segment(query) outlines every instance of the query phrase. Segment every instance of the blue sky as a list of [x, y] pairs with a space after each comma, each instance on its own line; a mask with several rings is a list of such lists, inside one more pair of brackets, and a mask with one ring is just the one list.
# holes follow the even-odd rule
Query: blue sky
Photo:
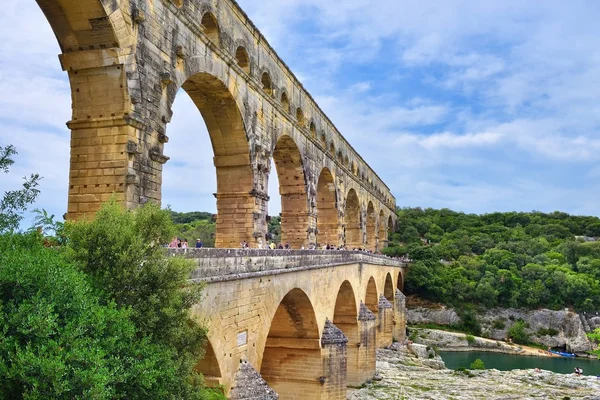
[[[600, 23], [600, 1], [487, 1], [471, 0], [415, 1], [381, 0], [373, 7], [361, 0], [238, 0], [240, 4], [347, 139], [392, 189], [399, 206], [446, 207], [467, 212], [553, 210], [600, 216]], [[0, 145], [13, 143], [20, 153], [10, 174], [1, 176], [0, 191], [16, 188], [22, 176], [36, 171], [44, 177], [41, 197], [36, 205], [61, 216], [66, 210], [69, 151], [69, 133], [64, 124], [70, 119], [70, 94], [66, 75], [59, 68], [57, 42], [34, 1], [5, 4], [0, 20]], [[180, 211], [205, 210], [215, 212], [215, 180], [210, 143], [202, 119], [184, 92], [174, 104], [174, 117], [167, 133], [171, 139], [164, 152], [172, 159], [164, 168], [163, 202]], [[278, 214], [277, 181], [272, 176], [270, 214]]]

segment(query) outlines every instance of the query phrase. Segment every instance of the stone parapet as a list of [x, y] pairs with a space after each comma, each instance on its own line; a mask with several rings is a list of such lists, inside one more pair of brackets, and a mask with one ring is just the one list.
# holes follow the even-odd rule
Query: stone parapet
[[204, 280], [208, 282], [214, 282], [241, 279], [254, 276], [269, 275], [315, 269], [334, 267], [339, 265], [362, 264], [390, 266], [404, 269], [409, 265], [405, 262], [384, 256], [354, 251], [300, 250], [265, 250], [243, 249], [201, 249], [169, 249], [169, 254], [178, 255], [195, 260], [199, 266], [192, 274], [192, 280]]

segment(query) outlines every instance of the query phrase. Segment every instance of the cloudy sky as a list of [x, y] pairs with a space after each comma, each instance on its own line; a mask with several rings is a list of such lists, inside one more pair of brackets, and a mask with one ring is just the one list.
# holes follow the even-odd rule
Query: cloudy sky
[[[399, 206], [445, 207], [468, 212], [555, 210], [600, 216], [600, 23], [600, 2], [593, 0], [554, 1], [408, 0], [379, 0], [374, 8], [362, 0], [238, 0], [247, 13], [349, 141], [391, 188]], [[16, 188], [22, 176], [36, 171], [43, 175], [42, 194], [37, 205], [61, 216], [66, 210], [69, 150], [69, 133], [64, 124], [70, 117], [70, 98], [67, 77], [60, 69], [57, 56], [59, 49], [48, 25], [34, 1], [6, 3], [0, 18], [0, 145], [14, 144], [19, 152], [14, 169], [0, 179], [0, 191]], [[174, 118], [167, 134], [172, 138], [165, 151], [172, 159], [165, 167], [164, 204], [181, 211], [203, 210], [216, 212], [213, 194], [216, 187], [211, 148], [200, 115], [183, 92], [174, 104]], [[271, 180], [271, 215], [279, 212], [275, 178]]]

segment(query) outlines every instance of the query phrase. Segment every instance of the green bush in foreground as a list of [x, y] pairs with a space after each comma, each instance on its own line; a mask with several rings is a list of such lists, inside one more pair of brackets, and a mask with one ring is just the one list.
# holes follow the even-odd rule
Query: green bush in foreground
[[89, 276], [92, 286], [102, 294], [102, 300], [107, 303], [114, 302], [120, 307], [128, 309], [138, 337], [146, 337], [151, 344], [158, 346], [169, 354], [165, 365], [165, 374], [174, 376], [166, 389], [169, 395], [155, 398], [170, 398], [195, 399], [204, 396], [199, 377], [192, 369], [202, 357], [206, 331], [191, 319], [190, 306], [200, 301], [201, 286], [189, 284], [188, 279], [195, 265], [193, 261], [178, 257], [170, 257], [162, 245], [170, 240], [174, 232], [174, 228], [169, 211], [161, 210], [158, 206], [150, 204], [132, 211], [127, 211], [113, 201], [104, 205], [92, 222], [82, 221], [67, 224], [65, 230], [68, 241], [67, 257], [78, 265]]
[[38, 235], [0, 235], [0, 377], [0, 399], [60, 399], [172, 399], [178, 395], [173, 389], [177, 387], [180, 379], [170, 351], [151, 342], [148, 337], [137, 335], [135, 326], [130, 319], [131, 311], [126, 308], [119, 308], [112, 302], [104, 302], [90, 285], [87, 276], [66, 260], [55, 250], [44, 248]]

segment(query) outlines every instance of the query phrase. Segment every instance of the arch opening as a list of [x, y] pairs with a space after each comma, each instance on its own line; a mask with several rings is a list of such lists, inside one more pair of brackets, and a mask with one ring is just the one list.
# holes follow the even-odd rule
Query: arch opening
[[387, 273], [384, 288], [384, 297], [393, 304], [394, 296], [394, 287], [392, 278], [390, 273]]
[[276, 168], [279, 184], [279, 191], [281, 198], [281, 243], [288, 243], [292, 249], [298, 249], [307, 245], [308, 215], [308, 201], [306, 189], [306, 183], [302, 158], [299, 149], [291, 137], [284, 135], [278, 141], [273, 153], [273, 157]]
[[221, 377], [222, 377], [218, 359], [215, 353], [211, 342], [207, 339], [204, 349], [204, 355], [202, 359], [198, 362], [194, 368], [196, 372], [203, 374], [205, 384], [210, 387], [216, 387], [221, 384]]
[[401, 270], [398, 274], [397, 283], [397, 289], [401, 292], [403, 293], [404, 291], [404, 278], [402, 273]]
[[285, 111], [289, 113], [290, 109], [290, 104], [289, 99], [287, 95], [287, 93], [283, 92], [280, 99], [281, 103], [282, 106]]
[[243, 46], [239, 46], [236, 51], [235, 55], [237, 63], [244, 72], [249, 75], [250, 73], [250, 59], [247, 51]]
[[[301, 289], [293, 289], [281, 301], [273, 317], [262, 358], [260, 373], [263, 378], [279, 395], [281, 399], [296, 398], [297, 393], [301, 393], [308, 398], [317, 398], [321, 391], [321, 385], [318, 378], [322, 375], [322, 367], [319, 332], [314, 309], [307, 295]], [[293, 375], [288, 371], [294, 371]]]
[[378, 293], [375, 281], [371, 276], [368, 282], [367, 287], [365, 298], [365, 304], [370, 311], [377, 315], [379, 310], [379, 300]]
[[363, 248], [362, 233], [362, 229], [360, 215], [360, 206], [358, 197], [354, 189], [350, 189], [347, 197], [346, 204], [345, 218], [346, 220], [346, 245], [348, 249]]
[[296, 118], [299, 125], [303, 128], [305, 127], [305, 121], [304, 114], [302, 108], [298, 107], [296, 111]]
[[386, 230], [387, 227], [383, 210], [381, 210], [379, 214], [378, 221], [379, 232], [378, 233], [377, 250], [382, 250], [387, 245], [388, 241], [387, 237]]
[[269, 95], [273, 95], [273, 91], [272, 80], [269, 73], [268, 72], [264, 72], [261, 78], [261, 82], [263, 86], [263, 91]]
[[201, 27], [203, 32], [208, 38], [208, 39], [218, 47], [220, 47], [220, 29], [216, 17], [210, 12], [208, 12], [203, 15], [201, 22]]
[[230, 247], [238, 248], [241, 241], [246, 241], [250, 244], [253, 240], [254, 223], [253, 214], [256, 200], [250, 194], [253, 187], [253, 172], [250, 160], [250, 151], [241, 114], [236, 102], [226, 86], [218, 78], [206, 73], [199, 73], [192, 76], [181, 86], [189, 96], [202, 116], [209, 134], [214, 156], [213, 162], [216, 169], [216, 179], [217, 187], [215, 196], [217, 200], [217, 214], [215, 240], [215, 246], [223, 248]]
[[375, 252], [376, 248], [376, 216], [373, 204], [370, 200], [367, 209], [367, 221], [366, 229], [367, 227], [366, 236], [367, 241], [366, 244], [366, 248]]
[[320, 174], [317, 186], [317, 240], [319, 247], [328, 244], [337, 246], [339, 242], [338, 232], [337, 203], [337, 198], [334, 180], [332, 175], [329, 169], [324, 168]]
[[317, 134], [316, 131], [316, 127], [314, 122], [311, 122], [310, 124], [310, 128], [309, 128], [311, 135], [311, 137], [316, 138]]
[[347, 349], [347, 384], [350, 386], [359, 385], [363, 383], [361, 379], [362, 375], [360, 370], [361, 366], [359, 356], [359, 347], [361, 343], [361, 339], [358, 324], [358, 318], [355, 293], [350, 282], [345, 280], [338, 291], [335, 304], [333, 322], [344, 334], [348, 338]]

